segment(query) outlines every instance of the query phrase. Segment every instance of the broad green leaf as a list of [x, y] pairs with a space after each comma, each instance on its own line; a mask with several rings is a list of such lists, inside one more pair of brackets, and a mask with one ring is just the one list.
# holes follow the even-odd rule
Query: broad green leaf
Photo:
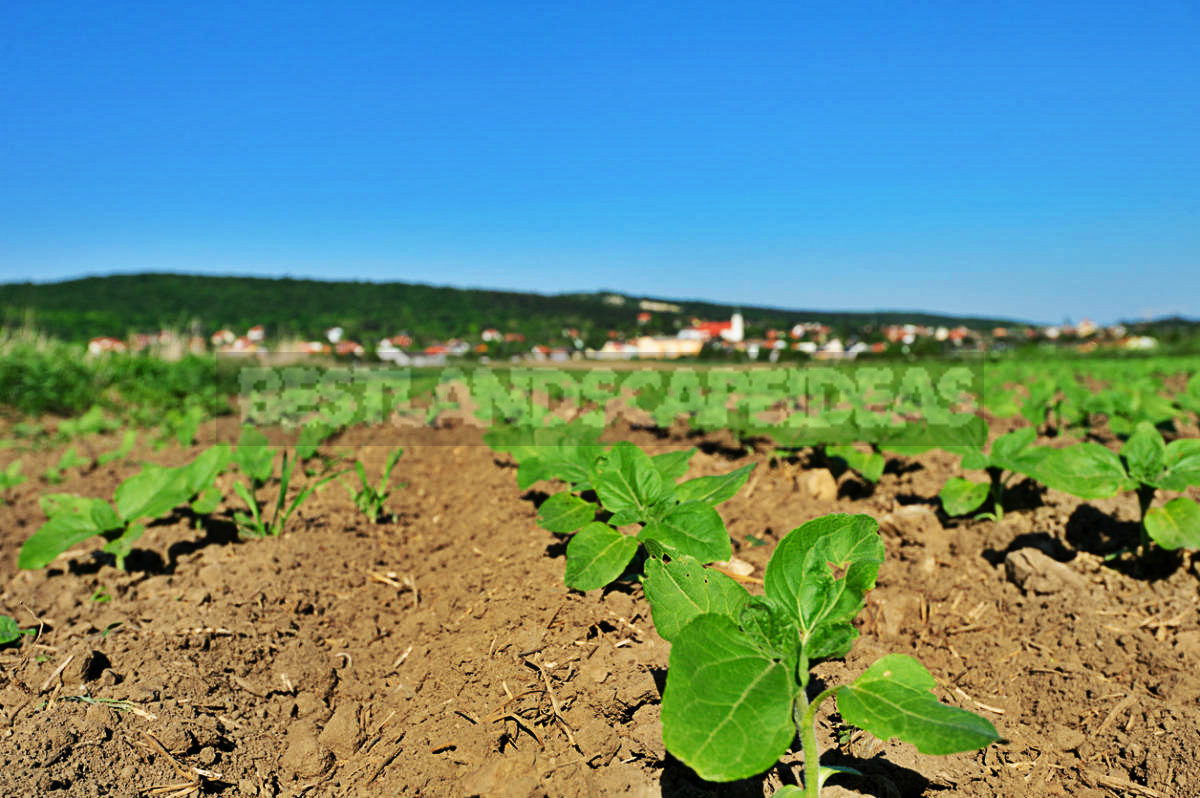
[[603, 587], [620, 576], [637, 551], [638, 543], [636, 539], [622, 534], [606, 524], [593, 521], [573, 536], [568, 544], [566, 553], [567, 557], [564, 579], [565, 584], [572, 589], [586, 591]]
[[663, 480], [649, 456], [635, 445], [623, 441], [613, 446], [601, 463], [601, 467], [594, 479], [594, 488], [605, 509], [613, 513], [628, 511], [636, 513], [639, 520], [647, 518], [650, 509], [663, 493]]
[[18, 559], [18, 567], [25, 569], [35, 569], [44, 567], [69, 548], [95, 535], [100, 535], [121, 527], [122, 523], [110, 506], [102, 500], [59, 494], [51, 494], [43, 497], [43, 504], [51, 518], [22, 544]]
[[881, 658], [853, 683], [836, 691], [838, 709], [845, 721], [886, 741], [894, 737], [914, 745], [922, 754], [943, 755], [983, 748], [1000, 739], [994, 727], [987, 719], [965, 710], [940, 703], [931, 691], [937, 683], [921, 664], [910, 656], [893, 654]]
[[191, 510], [198, 515], [208, 515], [215, 511], [223, 498], [221, 491], [214, 485], [209, 485], [200, 492], [196, 499], [191, 502]]
[[939, 495], [946, 514], [954, 517], [972, 512], [982, 505], [989, 495], [990, 489], [990, 482], [977, 482], [958, 477], [952, 477], [944, 485]]
[[577, 530], [594, 519], [597, 506], [568, 492], [564, 491], [548, 497], [540, 506], [538, 522], [540, 526], [552, 532], [565, 534]]
[[697, 450], [693, 448], [667, 452], [654, 455], [651, 459], [662, 479], [664, 486], [675, 482], [687, 473], [690, 460]]
[[1125, 459], [1129, 476], [1140, 483], [1155, 484], [1162, 473], [1165, 462], [1165, 444], [1161, 435], [1150, 422], [1144, 421], [1138, 423], [1133, 433], [1124, 444], [1120, 453]]
[[1200, 485], [1200, 439], [1188, 438], [1173, 441], [1165, 446], [1164, 459], [1164, 466], [1166, 470], [1161, 487], [1171, 490], [1182, 490], [1189, 485]]
[[1148, 535], [1162, 548], [1172, 550], [1180, 548], [1193, 549], [1200, 549], [1200, 505], [1189, 498], [1179, 497], [1168, 502], [1161, 507], [1152, 508], [1147, 511], [1144, 522]]
[[790, 670], [794, 672], [798, 648], [799, 632], [795, 618], [778, 602], [766, 596], [752, 596], [742, 609], [737, 619], [741, 629], [764, 653], [788, 663]]
[[646, 525], [638, 534], [639, 541], [654, 540], [670, 556], [691, 556], [703, 563], [728, 560], [732, 555], [732, 544], [722, 518], [712, 506], [704, 502], [692, 501], [674, 507], [661, 518]]
[[316, 419], [309, 422], [301, 429], [295, 445], [295, 454], [297, 458], [303, 461], [314, 457], [320, 444], [332, 435], [335, 429], [333, 425], [320, 419]]
[[864, 452], [849, 444], [826, 446], [826, 456], [843, 459], [848, 466], [870, 482], [877, 482], [881, 476], [886, 463], [885, 459], [879, 454], [874, 452]]
[[980, 449], [976, 448], [968, 448], [961, 459], [961, 468], [965, 470], [983, 470], [991, 465], [991, 461], [987, 454]]
[[846, 629], [863, 605], [865, 593], [873, 587], [878, 570], [884, 559], [884, 549], [876, 521], [868, 515], [833, 514], [814, 519], [791, 531], [778, 545], [767, 566], [765, 577], [765, 594], [785, 607], [798, 622], [805, 655], [811, 659], [845, 655], [854, 637]]
[[1112, 497], [1131, 486], [1118, 456], [1105, 447], [1095, 442], [1085, 442], [1049, 452], [1044, 458], [1035, 476], [1047, 486], [1086, 499], [1095, 499]]
[[655, 628], [663, 639], [670, 641], [688, 623], [699, 614], [714, 613], [725, 615], [736, 620], [749, 597], [749, 593], [733, 579], [715, 570], [705, 568], [694, 557], [682, 556], [665, 563], [653, 557], [646, 561], [643, 588], [651, 607]]
[[720, 504], [735, 495], [742, 487], [757, 464], [752, 463], [722, 475], [695, 478], [679, 484], [676, 488], [676, 497], [681, 503], [699, 501], [714, 505]]
[[184, 468], [186, 485], [189, 496], [193, 496], [212, 485], [217, 475], [230, 463], [232, 456], [229, 446], [224, 443], [211, 447], [202, 453], [190, 464]]
[[244, 426], [232, 458], [241, 471], [257, 483], [262, 484], [269, 480], [272, 474], [275, 449], [270, 447], [268, 438], [253, 426]]
[[1036, 430], [1032, 427], [1024, 427], [998, 437], [992, 446], [989, 457], [990, 465], [1009, 471], [1021, 471], [1021, 454], [1036, 440]]
[[182, 468], [166, 468], [147, 464], [138, 474], [122, 482], [114, 492], [114, 500], [118, 514], [128, 522], [142, 518], [159, 518], [190, 498], [191, 494], [188, 484], [188, 472]]
[[792, 704], [797, 686], [786, 663], [763, 653], [732, 619], [715, 613], [697, 616], [676, 635], [670, 652], [668, 675], [662, 703], [663, 740], [667, 750], [707, 781], [725, 782], [750, 777], [771, 767], [786, 752], [796, 733], [792, 718]]
[[21, 635], [21, 631], [16, 621], [12, 618], [6, 615], [0, 615], [0, 646], [7, 645], [18, 640]]

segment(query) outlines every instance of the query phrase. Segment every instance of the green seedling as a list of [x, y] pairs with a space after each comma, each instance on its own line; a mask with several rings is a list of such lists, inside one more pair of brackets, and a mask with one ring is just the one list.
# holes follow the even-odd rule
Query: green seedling
[[[594, 459], [587, 475], [575, 485], [590, 485], [599, 500], [599, 505], [567, 491], [550, 496], [539, 508], [539, 525], [553, 533], [573, 534], [567, 546], [566, 586], [584, 591], [603, 587], [619, 577], [642, 546], [653, 556], [691, 556], [704, 563], [729, 560], [733, 549], [724, 522], [714, 507], [732, 497], [742, 487], [754, 465], [748, 465], [726, 474], [677, 482], [686, 472], [694, 449], [649, 456], [634, 444], [622, 442]], [[640, 525], [637, 533], [626, 535], [618, 527]], [[578, 463], [567, 461], [572, 472]], [[597, 512], [605, 514], [597, 521]]]
[[1042, 460], [1051, 452], [1048, 448], [1032, 446], [1037, 434], [1033, 427], [1025, 427], [1001, 436], [993, 443], [990, 453], [986, 453], [980, 448], [972, 448], [962, 457], [961, 466], [965, 469], [986, 471], [988, 482], [978, 482], [955, 476], [946, 482], [939, 495], [946, 513], [952, 517], [972, 513], [990, 499], [992, 510], [979, 516], [996, 520], [1003, 518], [1004, 492], [1010, 481], [1018, 474], [1035, 475]]
[[12, 618], [6, 615], [0, 615], [0, 647], [8, 646], [19, 642], [22, 636], [32, 636], [36, 634], [36, 629], [33, 628], [21, 629], [16, 621]]
[[850, 444], [825, 446], [825, 454], [827, 458], [843, 461], [849, 469], [854, 471], [871, 483], [877, 483], [882, 476], [886, 463], [884, 456], [875, 450], [863, 451]]
[[22, 463], [19, 459], [9, 463], [9, 464], [0, 474], [0, 504], [4, 501], [3, 495], [15, 487], [25, 482], [27, 478], [21, 475]]
[[73, 445], [64, 451], [56, 465], [48, 467], [43, 474], [43, 479], [50, 484], [60, 484], [63, 480], [65, 471], [75, 468], [81, 468], [87, 466], [90, 462], [88, 458], [79, 456]]
[[189, 465], [175, 468], [147, 465], [136, 475], [122, 482], [115, 491], [112, 504], [101, 498], [90, 498], [69, 494], [45, 494], [40, 499], [41, 506], [48, 519], [21, 547], [17, 565], [25, 570], [43, 568], [73, 545], [97, 535], [107, 540], [102, 551], [114, 555], [118, 567], [123, 569], [133, 544], [146, 531], [142, 520], [163, 517], [191, 499], [193, 512], [211, 512], [221, 497], [212, 482], [229, 461], [229, 448], [223, 445], [210, 448]]
[[58, 424], [56, 432], [61, 439], [68, 440], [100, 433], [113, 431], [121, 427], [121, 422], [106, 415], [102, 408], [98, 405], [94, 405], [77, 418], [63, 420]]
[[316, 456], [319, 445], [332, 436], [336, 430], [335, 426], [319, 418], [310, 421], [301, 428], [295, 447], [295, 455], [300, 461], [305, 462]]
[[98, 465], [104, 465], [116, 461], [124, 460], [132, 450], [137, 440], [137, 431], [130, 429], [123, 433], [122, 441], [118, 448], [112, 451], [103, 453], [97, 456], [96, 461]]
[[205, 409], [196, 405], [192, 405], [180, 410], [169, 410], [162, 425], [163, 432], [166, 437], [174, 437], [181, 447], [191, 446], [195, 440], [200, 426], [207, 416]]
[[397, 448], [389, 456], [385, 464], [378, 486], [373, 486], [368, 482], [362, 462], [356, 461], [355, 466], [360, 485], [359, 489], [347, 486], [357, 508], [372, 521], [377, 521], [383, 514], [384, 506], [390, 494], [388, 485], [393, 469], [403, 452], [403, 448]]
[[[234, 519], [240, 534], [247, 537], [274, 537], [281, 534], [288, 520], [298, 507], [319, 488], [344, 472], [330, 474], [306, 486], [288, 504], [287, 495], [289, 485], [294, 473], [296, 461], [289, 458], [286, 451], [283, 456], [278, 492], [270, 521], [266, 520], [265, 513], [266, 505], [260, 506], [255, 495], [257, 488], [269, 481], [271, 461], [267, 460], [268, 469], [265, 473], [261, 470], [253, 471], [254, 488], [249, 488], [242, 482], [234, 482], [234, 490], [247, 506], [249, 513], [235, 512]], [[252, 469], [261, 461], [251, 461]]]
[[251, 489], [255, 491], [266, 484], [273, 475], [273, 465], [276, 452], [269, 444], [267, 437], [253, 426], [244, 426], [233, 454], [233, 460], [241, 472], [251, 480]]
[[806, 523], [783, 538], [766, 567], [763, 596], [751, 596], [740, 584], [688, 557], [647, 560], [644, 586], [657, 631], [672, 644], [662, 706], [663, 739], [667, 750], [706, 780], [722, 782], [751, 777], [772, 767], [799, 736], [804, 758], [803, 789], [789, 794], [817, 798], [830, 775], [854, 770], [821, 765], [815, 726], [816, 711], [826, 699], [835, 698], [842, 720], [885, 741], [893, 737], [915, 745], [921, 753], [937, 755], [980, 749], [1000, 739], [991, 722], [976, 714], [940, 703], [934, 695], [935, 679], [912, 657], [896, 654], [884, 656], [850, 684], [830, 687], [810, 697], [811, 666], [823, 660], [845, 657], [859, 633], [851, 623], [865, 605], [865, 593], [873, 587], [885, 551], [875, 520], [865, 515], [829, 515]]
[[1042, 460], [1037, 477], [1049, 487], [1089, 500], [1113, 497], [1124, 491], [1136, 491], [1140, 513], [1140, 552], [1144, 554], [1152, 542], [1167, 550], [1200, 548], [1200, 506], [1192, 499], [1181, 496], [1170, 500], [1160, 507], [1152, 506], [1158, 490], [1181, 492], [1192, 486], [1200, 485], [1200, 439], [1178, 439], [1167, 444], [1151, 422], [1143, 421], [1138, 424], [1118, 454], [1095, 442], [1087, 442], [1051, 452]]

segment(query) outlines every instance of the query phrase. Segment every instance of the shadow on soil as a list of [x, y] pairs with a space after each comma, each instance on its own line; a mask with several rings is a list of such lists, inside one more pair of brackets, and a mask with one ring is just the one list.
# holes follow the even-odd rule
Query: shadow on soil
[[[1156, 581], [1167, 578], [1183, 564], [1183, 555], [1181, 551], [1168, 551], [1154, 545], [1144, 556], [1135, 553], [1140, 541], [1141, 526], [1138, 522], [1118, 520], [1087, 504], [1082, 504], [1072, 513], [1066, 525], [1065, 536], [1068, 543], [1076, 549], [1103, 557], [1114, 556], [1107, 563], [1109, 567], [1131, 578], [1147, 581]], [[1121, 554], [1124, 550], [1131, 553]]]

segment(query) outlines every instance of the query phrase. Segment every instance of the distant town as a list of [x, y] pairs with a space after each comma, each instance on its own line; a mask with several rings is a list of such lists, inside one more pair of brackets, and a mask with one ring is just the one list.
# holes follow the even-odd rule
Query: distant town
[[[150, 352], [166, 358], [210, 352], [245, 355], [329, 356], [344, 359], [371, 359], [403, 366], [437, 366], [456, 358], [469, 358], [481, 361], [532, 362], [663, 360], [686, 358], [721, 358], [773, 362], [783, 359], [845, 360], [862, 357], [919, 354], [983, 353], [1029, 344], [1088, 353], [1099, 349], [1149, 351], [1159, 346], [1155, 337], [1129, 334], [1124, 325], [1101, 326], [1085, 319], [1077, 324], [1000, 326], [987, 329], [907, 323], [865, 326], [838, 334], [828, 323], [799, 319], [789, 327], [749, 328], [740, 312], [734, 312], [728, 319], [679, 321], [679, 305], [642, 299], [631, 309], [628, 329], [610, 329], [601, 346], [586, 346], [578, 328], [562, 328], [560, 337], [552, 342], [528, 341], [524, 333], [487, 327], [475, 334], [422, 343], [405, 330], [366, 343], [351, 339], [340, 325], [326, 328], [323, 340], [272, 338], [264, 325], [254, 325], [243, 331], [219, 329], [206, 336], [166, 330], [123, 338], [101, 336], [90, 339], [87, 351], [93, 355], [115, 352]], [[660, 315], [668, 315], [676, 331], [664, 332]]]

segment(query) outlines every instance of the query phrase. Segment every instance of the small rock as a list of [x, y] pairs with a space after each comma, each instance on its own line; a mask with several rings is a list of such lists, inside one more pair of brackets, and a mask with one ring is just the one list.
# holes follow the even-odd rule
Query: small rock
[[309, 723], [297, 722], [291, 725], [287, 737], [287, 747], [280, 761], [280, 765], [284, 771], [299, 778], [310, 778], [324, 773], [333, 763], [333, 754], [319, 742], [316, 728]]
[[463, 795], [469, 798], [525, 798], [537, 789], [540, 768], [536, 751], [527, 748], [520, 751], [514, 750], [502, 756], [493, 758], [486, 764], [463, 779], [461, 785]]
[[929, 507], [922, 505], [910, 505], [900, 507], [879, 519], [881, 533], [898, 537], [905, 543], [919, 545], [926, 545], [941, 538], [944, 530], [936, 515]]
[[215, 764], [218, 755], [216, 749], [210, 746], [201, 749], [197, 758], [201, 765], [208, 767]]
[[635, 748], [641, 753], [649, 756], [655, 761], [664, 761], [666, 754], [662, 739], [662, 728], [660, 718], [661, 704], [645, 704], [633, 714], [630, 735]]
[[327, 704], [316, 695], [308, 690], [297, 694], [293, 707], [293, 711], [297, 717], [312, 721], [318, 724], [324, 723], [330, 716], [331, 712]]
[[347, 759], [353, 755], [362, 741], [362, 736], [359, 719], [359, 706], [354, 703], [344, 703], [338, 706], [318, 737], [318, 741], [325, 747], [332, 751], [338, 759]]
[[1031, 592], [1042, 595], [1056, 593], [1068, 588], [1077, 589], [1086, 587], [1085, 579], [1065, 565], [1053, 559], [1037, 548], [1023, 548], [1010, 552], [1005, 558], [1006, 577], [1025, 592]]
[[797, 488], [807, 497], [820, 502], [831, 502], [837, 499], [837, 484], [831, 472], [827, 469], [813, 469], [805, 472], [797, 477], [796, 482]]

